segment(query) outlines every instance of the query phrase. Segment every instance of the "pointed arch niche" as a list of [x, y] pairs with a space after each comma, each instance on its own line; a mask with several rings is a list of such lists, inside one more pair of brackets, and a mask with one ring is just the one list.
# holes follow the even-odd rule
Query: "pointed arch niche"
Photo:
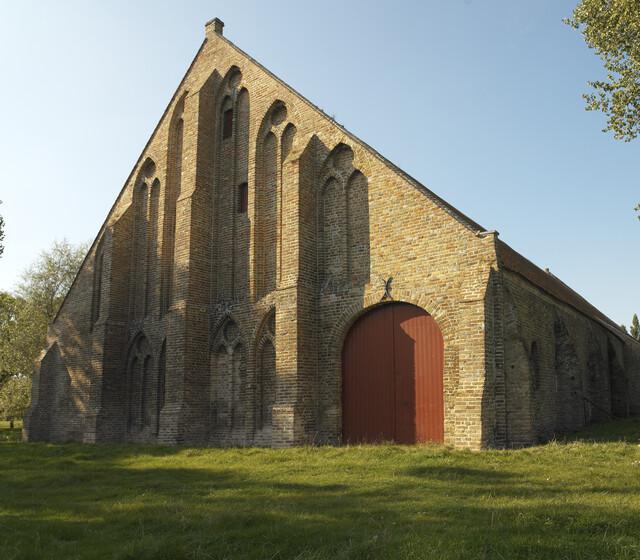
[[229, 437], [243, 439], [247, 423], [248, 401], [249, 393], [247, 387], [247, 360], [246, 345], [237, 324], [231, 318], [227, 318], [217, 331], [212, 343], [210, 353], [210, 425], [212, 438]]
[[166, 364], [167, 360], [166, 353], [166, 339], [162, 345], [159, 357], [158, 364], [157, 396], [156, 401], [156, 417], [155, 434], [158, 435], [160, 431], [160, 425], [161, 413], [166, 401]]
[[272, 425], [272, 412], [276, 399], [276, 351], [275, 338], [276, 318], [275, 309], [272, 309], [264, 319], [256, 339], [256, 356], [255, 411], [256, 440], [264, 439], [265, 443], [269, 441]]
[[250, 106], [248, 90], [242, 86], [242, 75], [238, 67], [232, 67], [227, 73], [220, 86], [219, 101], [216, 106], [214, 118], [217, 124], [215, 147], [215, 157], [213, 205], [213, 226], [212, 261], [213, 265], [212, 284], [212, 301], [242, 300], [247, 298], [249, 279], [248, 269], [249, 237], [249, 221], [245, 202], [248, 177], [249, 129]]
[[102, 310], [103, 275], [104, 273], [104, 254], [105, 234], [103, 234], [97, 246], [94, 256], [93, 281], [91, 316], [91, 330], [100, 318]]
[[[156, 166], [153, 160], [146, 158], [134, 186], [133, 199], [134, 223], [131, 255], [130, 300], [130, 321], [138, 322], [144, 319], [149, 313], [152, 306], [157, 264], [156, 240], [157, 236], [158, 206], [160, 183], [156, 176]], [[99, 308], [97, 301], [93, 308]]]
[[254, 294], [257, 300], [274, 291], [277, 285], [281, 259], [283, 164], [292, 148], [296, 130], [295, 125], [286, 122], [288, 114], [286, 105], [278, 99], [271, 106], [263, 118], [257, 137], [256, 154], [256, 167], [254, 248], [255, 252], [254, 271]]
[[139, 333], [133, 340], [130, 346], [127, 358], [126, 377], [126, 424], [128, 436], [133, 439], [137, 439], [146, 435], [156, 434], [158, 423], [157, 393], [158, 387], [151, 346], [144, 333]]
[[173, 301], [174, 291], [173, 281], [174, 273], [176, 214], [176, 205], [181, 190], [184, 132], [184, 106], [187, 92], [185, 92], [176, 105], [170, 122], [168, 143], [167, 164], [166, 187], [164, 195], [162, 252], [161, 257], [161, 279], [160, 314], [164, 315], [169, 309]]
[[334, 293], [353, 286], [362, 286], [370, 281], [370, 246], [368, 180], [353, 164], [354, 154], [350, 147], [341, 143], [332, 150], [324, 162], [320, 171], [317, 224], [318, 252], [318, 273], [321, 291], [325, 293]]

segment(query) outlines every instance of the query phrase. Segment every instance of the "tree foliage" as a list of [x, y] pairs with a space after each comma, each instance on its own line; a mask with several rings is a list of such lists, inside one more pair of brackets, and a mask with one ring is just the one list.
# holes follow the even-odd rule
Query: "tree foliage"
[[13, 376], [0, 386], [0, 417], [11, 421], [15, 419], [23, 417], [29, 403], [31, 387], [31, 378], [24, 376]]
[[0, 385], [9, 378], [19, 375], [26, 376], [31, 376], [34, 363], [45, 343], [47, 327], [47, 321], [46, 316], [22, 298], [6, 293], [0, 293]]
[[50, 249], [42, 252], [37, 260], [23, 273], [21, 281], [17, 289], [17, 294], [30, 304], [34, 311], [43, 314], [49, 322], [53, 320], [78, 271], [87, 250], [86, 244], [75, 247], [66, 240], [55, 241]]
[[634, 314], [632, 320], [630, 330], [630, 335], [634, 338], [638, 340], [640, 340], [640, 322], [637, 315], [638, 314]]
[[587, 110], [601, 110], [608, 118], [605, 130], [613, 132], [615, 138], [629, 141], [637, 137], [640, 130], [640, 0], [580, 0], [571, 17], [566, 20], [569, 25], [580, 30], [588, 46], [596, 51], [602, 60], [607, 73], [607, 79], [588, 82], [595, 91], [584, 95]]

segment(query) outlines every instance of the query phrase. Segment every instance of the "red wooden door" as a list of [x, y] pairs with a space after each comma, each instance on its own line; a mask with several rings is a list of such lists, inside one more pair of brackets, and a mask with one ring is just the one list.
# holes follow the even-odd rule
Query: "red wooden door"
[[443, 383], [443, 339], [438, 325], [428, 313], [413, 305], [397, 303], [375, 308], [356, 321], [347, 335], [343, 349], [343, 440], [348, 443], [392, 441], [400, 443], [413, 443], [427, 441], [443, 442], [444, 436]]

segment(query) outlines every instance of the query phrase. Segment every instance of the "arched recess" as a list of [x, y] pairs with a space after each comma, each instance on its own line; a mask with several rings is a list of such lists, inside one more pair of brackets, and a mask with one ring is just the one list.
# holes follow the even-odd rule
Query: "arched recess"
[[153, 374], [154, 370], [153, 365], [154, 361], [151, 347], [147, 338], [143, 333], [139, 333], [132, 342], [129, 349], [126, 365], [126, 418], [127, 432], [131, 437], [149, 429], [155, 431], [157, 424], [157, 408], [155, 404], [157, 399], [157, 384]]
[[150, 307], [150, 270], [153, 265], [153, 260], [150, 254], [150, 247], [155, 230], [154, 220], [158, 221], [154, 213], [154, 199], [156, 195], [151, 193], [158, 184], [154, 179], [156, 171], [156, 165], [152, 159], [147, 157], [134, 184], [133, 201], [134, 219], [132, 248], [131, 255], [131, 267], [132, 273], [130, 279], [130, 321], [140, 321], [148, 314]]
[[555, 354], [555, 391], [557, 416], [555, 429], [557, 433], [565, 433], [574, 431], [580, 428], [592, 418], [593, 411], [590, 402], [583, 400], [585, 391], [583, 390], [582, 369], [574, 341], [564, 321], [560, 315], [556, 314], [554, 322]]
[[344, 202], [344, 190], [342, 186], [334, 177], [330, 177], [325, 183], [321, 191], [320, 202], [319, 233], [320, 271], [321, 285], [327, 287], [331, 284], [342, 285], [346, 277], [346, 208]]
[[236, 323], [232, 318], [227, 318], [220, 327], [213, 339], [210, 352], [210, 422], [212, 434], [222, 435], [245, 430], [248, 410], [247, 400], [249, 395], [247, 384], [247, 361], [246, 344]]
[[214, 202], [215, 212], [214, 226], [216, 231], [213, 247], [215, 252], [216, 292], [215, 302], [231, 298], [233, 279], [233, 224], [234, 220], [233, 211], [234, 156], [233, 119], [233, 100], [229, 94], [223, 99], [220, 109], [219, 120], [221, 124], [218, 139], [218, 164]]
[[[280, 200], [278, 222], [280, 229], [284, 221], [284, 209], [287, 202], [285, 199], [285, 191], [288, 187], [287, 183], [293, 180], [296, 187], [299, 178], [290, 172], [288, 174], [285, 166], [287, 159], [292, 152], [297, 129], [293, 123], [288, 123], [282, 133], [280, 141], [281, 145], [280, 164], [280, 175], [281, 179], [279, 188], [278, 199]], [[278, 271], [277, 282], [281, 281], [283, 276], [284, 257], [283, 259], [284, 244], [282, 241], [282, 233], [280, 233], [277, 246], [278, 254]], [[300, 196], [300, 193], [296, 193], [295, 196]]]
[[321, 292], [326, 293], [337, 292], [346, 287], [361, 286], [369, 282], [370, 271], [370, 252], [368, 182], [364, 174], [353, 166], [354, 154], [351, 148], [341, 142], [329, 154], [323, 164], [319, 174], [319, 188], [317, 226], [318, 248], [318, 275]]
[[232, 298], [236, 300], [245, 300], [249, 293], [249, 260], [250, 226], [248, 215], [248, 173], [250, 116], [249, 95], [247, 89], [242, 88], [238, 95], [236, 105], [236, 151], [234, 180], [231, 196], [233, 208], [232, 213], [234, 218], [233, 235], [234, 244], [233, 249], [233, 265]]
[[[543, 429], [541, 420], [542, 412], [542, 404], [544, 400], [542, 397], [544, 391], [541, 364], [541, 359], [538, 340], [531, 341], [529, 356], [529, 374], [530, 376], [528, 396], [532, 413], [532, 417], [530, 423], [531, 431], [541, 434]], [[507, 425], [508, 435], [510, 435], [510, 427]], [[533, 440], [535, 434], [530, 434]], [[517, 349], [517, 346], [513, 345], [511, 346]]]
[[[596, 422], [611, 419], [611, 394], [610, 377], [606, 349], [606, 340], [597, 330], [590, 326], [587, 338], [587, 351], [586, 369], [582, 369], [578, 364], [578, 370], [572, 373], [571, 380], [578, 379], [583, 382], [577, 386], [577, 390], [583, 389], [579, 395], [581, 401], [590, 407], [590, 421]], [[576, 405], [574, 409], [579, 410], [580, 406]], [[583, 388], [585, 384], [587, 388], [586, 392]], [[588, 401], [583, 398], [587, 395]], [[566, 411], [565, 417], [569, 416]], [[584, 378], [580, 379], [582, 373]], [[578, 429], [579, 427], [570, 429]]]
[[358, 169], [351, 174], [346, 186], [347, 213], [347, 276], [349, 284], [353, 286], [360, 286], [368, 283], [370, 279], [370, 242], [369, 219], [368, 184], [367, 179]]
[[295, 126], [287, 122], [287, 108], [283, 101], [276, 100], [263, 117], [256, 140], [256, 176], [254, 214], [254, 242], [255, 257], [254, 272], [255, 298], [259, 299], [273, 291], [277, 287], [279, 264], [281, 258], [280, 249], [282, 245], [282, 209], [283, 163], [292, 147], [296, 131]]
[[147, 262], [146, 281], [145, 304], [145, 315], [149, 315], [154, 308], [157, 315], [158, 290], [159, 270], [158, 235], [159, 207], [159, 202], [161, 185], [159, 179], [156, 177], [151, 184], [150, 198], [149, 223], [149, 233], [147, 243]]
[[256, 191], [256, 257], [257, 269], [256, 273], [257, 291], [257, 297], [260, 298], [274, 290], [276, 286], [277, 210], [277, 182], [278, 178], [277, 171], [277, 137], [269, 131], [263, 139], [260, 160], [259, 175], [260, 179]]
[[[379, 290], [369, 290], [363, 298], [343, 307], [324, 336], [319, 339], [319, 361], [322, 365], [319, 374], [317, 418], [320, 441], [336, 443], [342, 440], [342, 354], [345, 339], [352, 325], [363, 315], [378, 306], [383, 305], [384, 287], [380, 285]], [[393, 301], [411, 304], [426, 310], [438, 324], [444, 338], [444, 389], [445, 421], [445, 443], [456, 443], [459, 434], [465, 434], [468, 428], [456, 422], [456, 415], [461, 397], [466, 401], [459, 391], [466, 381], [460, 374], [460, 360], [458, 342], [459, 326], [455, 318], [455, 303], [436, 293], [424, 293], [396, 286], [393, 290]]]
[[530, 357], [531, 381], [532, 393], [537, 396], [537, 392], [540, 388], [541, 382], [540, 357], [540, 354], [538, 346], [538, 342], [534, 340], [531, 344], [530, 349]]
[[607, 338], [607, 358], [609, 371], [611, 410], [614, 417], [628, 417], [630, 413], [629, 380], [611, 338]]
[[132, 320], [139, 320], [143, 318], [145, 314], [146, 272], [147, 265], [146, 258], [146, 249], [148, 241], [148, 202], [149, 186], [144, 180], [136, 186], [134, 193], [134, 223], [132, 261], [132, 267], [133, 273], [131, 277], [132, 287], [132, 296], [131, 300], [132, 312]]
[[212, 282], [212, 301], [244, 300], [247, 296], [249, 281], [248, 265], [249, 241], [249, 222], [246, 207], [239, 204], [239, 199], [246, 191], [248, 175], [250, 103], [248, 90], [242, 86], [242, 74], [238, 68], [233, 66], [228, 71], [220, 86], [214, 117], [216, 125], [215, 144], [213, 193], [212, 200], [213, 205]]
[[385, 441], [404, 443], [415, 443], [429, 441], [444, 442], [444, 342], [441, 330], [434, 318], [421, 308], [410, 304], [395, 302], [375, 307], [362, 315], [351, 325], [344, 342], [342, 354], [342, 419], [343, 441], [347, 443], [371, 443]]
[[161, 413], [165, 403], [166, 399], [166, 339], [162, 345], [158, 361], [158, 375], [157, 388], [156, 411], [156, 418], [155, 435], [159, 434], [160, 430], [160, 421]]
[[272, 429], [272, 410], [276, 400], [276, 390], [277, 386], [276, 375], [275, 326], [276, 317], [275, 309], [271, 309], [263, 321], [256, 338], [256, 352], [255, 415], [257, 432]]
[[176, 204], [181, 190], [184, 132], [184, 104], [188, 92], [185, 92], [177, 103], [172, 116], [169, 127], [166, 180], [165, 185], [163, 216], [163, 231], [161, 265], [161, 286], [160, 307], [161, 315], [165, 314], [171, 306], [173, 299], [173, 287], [176, 220]]
[[91, 313], [91, 329], [99, 319], [102, 311], [102, 294], [104, 263], [104, 234], [98, 244], [94, 256], [93, 283]]
[[288, 123], [283, 132], [281, 138], [281, 158], [282, 164], [291, 152], [297, 130], [294, 124]]

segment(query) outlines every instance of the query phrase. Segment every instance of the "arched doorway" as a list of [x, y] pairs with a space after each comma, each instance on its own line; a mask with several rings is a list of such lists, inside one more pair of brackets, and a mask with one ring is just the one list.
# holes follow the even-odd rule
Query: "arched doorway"
[[348, 443], [369, 443], [387, 441], [402, 443], [415, 443], [429, 441], [442, 442], [444, 438], [443, 378], [444, 346], [441, 332], [435, 320], [421, 308], [405, 303], [393, 303], [377, 307], [366, 313], [353, 324], [346, 337], [342, 355], [343, 385], [343, 442]]

